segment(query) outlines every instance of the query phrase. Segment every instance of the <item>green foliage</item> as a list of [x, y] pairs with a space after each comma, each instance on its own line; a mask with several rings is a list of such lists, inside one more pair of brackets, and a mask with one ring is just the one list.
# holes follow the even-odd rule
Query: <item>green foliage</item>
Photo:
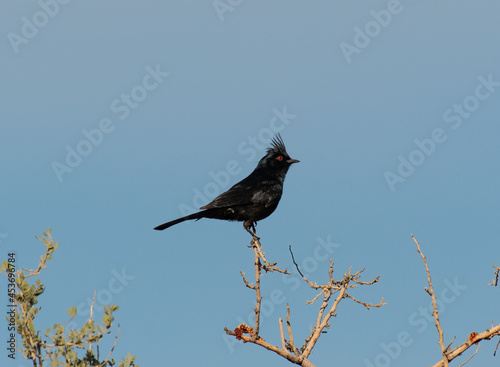
[[[106, 334], [110, 334], [114, 319], [113, 313], [118, 310], [118, 306], [110, 305], [104, 307], [104, 314], [101, 325], [93, 320], [92, 304], [90, 317], [80, 330], [69, 329], [65, 328], [77, 314], [77, 310], [74, 306], [67, 310], [70, 317], [65, 326], [56, 322], [52, 328], [48, 327], [44, 333], [35, 329], [35, 319], [40, 309], [37, 305], [38, 299], [45, 291], [45, 287], [39, 279], [30, 283], [27, 279], [33, 276], [37, 276], [47, 265], [47, 261], [52, 259], [52, 255], [58, 247], [58, 243], [53, 241], [49, 230], [41, 237], [37, 237], [46, 247], [45, 253], [40, 258], [40, 263], [36, 269], [26, 269], [22, 268], [14, 272], [15, 276], [16, 291], [12, 298], [15, 309], [14, 319], [17, 333], [21, 336], [21, 348], [18, 344], [18, 350], [22, 352], [24, 357], [32, 361], [34, 367], [41, 367], [47, 363], [50, 367], [67, 366], [87, 367], [92, 366], [115, 366], [116, 362], [111, 357], [118, 335], [116, 335], [115, 343], [106, 358], [102, 359], [99, 354], [99, 343]], [[135, 357], [129, 354], [119, 363], [118, 367], [139, 367], [135, 363]], [[13, 271], [11, 265], [4, 260], [0, 271], [11, 278]]]

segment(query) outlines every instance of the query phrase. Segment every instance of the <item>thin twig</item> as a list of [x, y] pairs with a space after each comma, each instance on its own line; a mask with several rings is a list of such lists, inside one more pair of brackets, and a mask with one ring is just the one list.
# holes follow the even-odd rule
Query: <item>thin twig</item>
[[304, 275], [302, 273], [295, 260], [293, 252], [292, 253], [291, 245], [289, 245], [289, 251], [291, 254], [292, 260], [294, 264], [295, 265], [297, 270], [301, 276], [302, 278], [306, 279]]
[[494, 278], [492, 282], [492, 283], [487, 284], [490, 285], [497, 286], [498, 284], [500, 269], [500, 267], [493, 265], [493, 268], [497, 269], [495, 271], [495, 273]]
[[321, 290], [313, 299], [309, 300], [306, 301], [306, 304], [313, 304], [325, 290], [325, 288], [322, 288]]
[[117, 334], [116, 334], [114, 343], [106, 359], [101, 365], [101, 367], [103, 367], [107, 365], [110, 358], [117, 344], [117, 341], [120, 334], [120, 326], [118, 323], [118, 329]]
[[[291, 246], [289, 246], [289, 251], [291, 254], [292, 260], [298, 272], [306, 283], [308, 283], [310, 287], [314, 289], [318, 289], [322, 287], [319, 286], [315, 283], [310, 281], [304, 276], [295, 260], [294, 255], [292, 251]], [[313, 300], [311, 303], [314, 302]], [[317, 298], [316, 296], [315, 299]]]
[[292, 332], [290, 320], [290, 309], [288, 303], [287, 305], [287, 329], [290, 340], [290, 343], [289, 343], [292, 350], [296, 356], [299, 356], [300, 354], [296, 347], [294, 343], [293, 333]]
[[478, 345], [475, 352], [463, 363], [458, 366], [458, 367], [462, 367], [472, 359], [477, 353], [480, 347], [480, 344], [478, 344]]
[[422, 252], [420, 248], [419, 242], [417, 241], [413, 235], [410, 235], [413, 239], [417, 246], [417, 250], [420, 255], [423, 259], [427, 274], [429, 289], [425, 288], [428, 294], [431, 296], [433, 308], [433, 315], [435, 320], [435, 324], [438, 331], [439, 337], [439, 344], [441, 349], [444, 367], [448, 367], [448, 358], [446, 352], [447, 348], [444, 346], [443, 335], [443, 331], [440, 324], [439, 315], [437, 307], [437, 302], [433, 287], [430, 273], [426, 258]]
[[445, 349], [446, 349], [447, 352], [453, 343], [456, 337], [454, 336], [452, 340], [447, 346]]
[[279, 320], [280, 338], [283, 350], [286, 351], [286, 343], [284, 335], [283, 324], [283, 320], [280, 316]]
[[263, 263], [261, 267], [267, 272], [272, 272], [276, 271], [280, 273], [287, 274], [289, 274], [286, 268], [282, 270], [277, 266], [277, 262], [271, 263], [267, 260], [263, 251], [262, 250], [262, 246], [258, 237], [254, 237], [251, 242], [252, 247], [256, 248], [257, 251], [259, 256], [262, 260]]
[[348, 298], [352, 299], [355, 302], [362, 305], [368, 310], [370, 310], [370, 307], [382, 307], [380, 306], [385, 305], [388, 304], [384, 302], [384, 300], [383, 296], [381, 302], [377, 303], [378, 304], [367, 303], [360, 301], [348, 294], [346, 294], [345, 297]]
[[245, 275], [245, 273], [240, 271], [240, 273], [242, 277], [243, 281], [248, 288], [255, 290], [255, 286], [246, 280]]
[[[89, 325], [91, 324], [93, 316], [93, 310], [95, 303], [96, 294], [96, 290], [94, 290], [93, 300], [91, 305], [90, 306], [90, 313], [88, 321], [87, 321]], [[92, 351], [92, 342], [93, 341], [89, 340], [89, 350]]]

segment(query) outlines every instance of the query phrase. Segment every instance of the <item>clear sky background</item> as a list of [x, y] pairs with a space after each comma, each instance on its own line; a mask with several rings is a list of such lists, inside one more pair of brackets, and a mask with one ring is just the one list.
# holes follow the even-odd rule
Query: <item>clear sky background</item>
[[[67, 320], [67, 308], [78, 306], [77, 327], [88, 318], [88, 302], [97, 291], [96, 317], [101, 320], [103, 303], [120, 305], [115, 319], [122, 329], [114, 357], [136, 354], [139, 366], [221, 366], [290, 365], [274, 353], [225, 337], [223, 330], [248, 321], [255, 296], [241, 281], [239, 270], [252, 274], [253, 253], [241, 224], [206, 219], [183, 223], [159, 233], [152, 227], [193, 211], [249, 174], [263, 155], [273, 133], [280, 131], [291, 157], [301, 160], [289, 170], [281, 203], [273, 215], [259, 223], [257, 230], [269, 259], [292, 269], [288, 245], [292, 245], [297, 261], [313, 281], [325, 282], [331, 256], [338, 278], [352, 265], [354, 270], [365, 268], [365, 281], [380, 275], [379, 284], [352, 292], [360, 300], [377, 303], [383, 296], [388, 305], [367, 311], [359, 304], [343, 301], [328, 333], [321, 337], [310, 360], [318, 366], [428, 366], [440, 360], [438, 336], [430, 316], [425, 269], [410, 235], [414, 233], [427, 257], [440, 303], [446, 345], [456, 335], [455, 347], [474, 331], [479, 332], [500, 321], [500, 289], [486, 285], [493, 280], [493, 264], [500, 265], [498, 237], [500, 170], [500, 62], [498, 3], [469, 1], [238, 1], [220, 0], [218, 12], [213, 1], [4, 1], [0, 15], [0, 116], [1, 186], [0, 259], [14, 250], [18, 267], [35, 267], [44, 247], [33, 237], [50, 228], [60, 247], [42, 278], [47, 290], [40, 300], [39, 330]], [[304, 305], [315, 294], [293, 273], [290, 277], [266, 273], [262, 285], [266, 308], [260, 336], [279, 346], [278, 317], [286, 317], [286, 303], [290, 303], [292, 324], [299, 345], [308, 336], [319, 305]], [[14, 362], [6, 357], [6, 281], [1, 281], [0, 365], [30, 366], [19, 354]], [[493, 354], [496, 341], [484, 342], [468, 367], [499, 365]], [[457, 365], [473, 354], [469, 350]]]

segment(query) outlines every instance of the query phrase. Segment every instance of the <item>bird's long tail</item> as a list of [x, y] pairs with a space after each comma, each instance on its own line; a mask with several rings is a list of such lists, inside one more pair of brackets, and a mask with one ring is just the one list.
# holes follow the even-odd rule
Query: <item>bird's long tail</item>
[[189, 220], [198, 219], [204, 217], [203, 212], [199, 212], [193, 214], [182, 217], [172, 221], [167, 222], [158, 226], [153, 229], [157, 230], [163, 230], [181, 222]]

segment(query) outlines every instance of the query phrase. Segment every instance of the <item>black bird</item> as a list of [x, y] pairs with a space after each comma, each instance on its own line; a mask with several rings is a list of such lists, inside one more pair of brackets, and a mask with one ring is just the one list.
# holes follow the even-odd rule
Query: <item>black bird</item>
[[257, 166], [251, 174], [214, 199], [211, 203], [201, 207], [202, 211], [165, 223], [154, 228], [156, 230], [163, 230], [181, 222], [188, 220], [204, 218], [211, 218], [232, 221], [244, 221], [243, 226], [252, 236], [256, 236], [255, 229], [256, 222], [269, 216], [277, 207], [282, 195], [283, 185], [286, 174], [290, 166], [300, 161], [291, 159], [287, 152], [282, 137], [278, 134], [272, 141], [271, 147], [267, 149], [267, 154], [260, 160]]

